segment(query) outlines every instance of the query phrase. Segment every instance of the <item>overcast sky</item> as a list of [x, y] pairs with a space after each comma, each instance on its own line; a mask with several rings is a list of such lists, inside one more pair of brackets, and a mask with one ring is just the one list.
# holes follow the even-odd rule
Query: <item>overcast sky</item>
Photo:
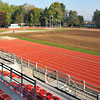
[[97, 9], [99, 9], [100, 11], [100, 0], [3, 0], [1, 1], [6, 2], [10, 4], [11, 6], [11, 4], [16, 5], [23, 5], [24, 3], [28, 3], [34, 5], [36, 7], [43, 8], [48, 7], [52, 4], [50, 3], [57, 2], [64, 3], [64, 5], [65, 5], [67, 10], [76, 10], [77, 11], [79, 15], [83, 15], [86, 21], [87, 20], [91, 20], [93, 15], [93, 12]]

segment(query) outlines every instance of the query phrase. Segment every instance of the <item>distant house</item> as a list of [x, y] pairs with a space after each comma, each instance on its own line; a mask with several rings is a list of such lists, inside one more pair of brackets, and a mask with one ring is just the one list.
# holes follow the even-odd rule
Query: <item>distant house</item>
[[11, 28], [19, 28], [21, 27], [17, 25], [19, 24], [10, 24], [12, 25], [8, 27]]
[[88, 27], [95, 27], [96, 26], [94, 22], [92, 21], [85, 21], [83, 24], [83, 26]]

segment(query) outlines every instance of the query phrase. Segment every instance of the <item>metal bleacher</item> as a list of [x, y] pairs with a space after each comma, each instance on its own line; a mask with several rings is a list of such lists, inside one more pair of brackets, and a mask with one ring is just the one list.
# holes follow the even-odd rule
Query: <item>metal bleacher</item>
[[[51, 93], [46, 91], [46, 90], [41, 88], [38, 86], [36, 86], [36, 80], [34, 80], [31, 78], [27, 76], [22, 73], [21, 73], [6, 65], [2, 63], [0, 63], [0, 69], [1, 67], [0, 74], [0, 81], [2, 86], [3, 84], [7, 86], [14, 91], [14, 93], [16, 92], [17, 93], [21, 96], [27, 100], [49, 100], [47, 99], [52, 100], [61, 100], [59, 97], [55, 96]], [[2, 99], [0, 99], [1, 100], [11, 100], [12, 98], [12, 96], [7, 95], [9, 94], [5, 94], [5, 92], [1, 89], [1, 90], [0, 94], [1, 93], [0, 97], [1, 95]], [[15, 100], [14, 98], [13, 100]], [[3, 96], [5, 97], [2, 97]]]
[[[1, 85], [5, 85], [9, 87], [10, 90], [11, 88], [14, 92], [12, 93], [16, 93], [15, 92], [21, 95], [22, 97], [24, 94], [25, 97], [31, 99], [29, 100], [33, 100], [32, 97], [31, 97], [24, 92], [25, 88], [27, 91], [28, 85], [32, 85], [30, 86], [33, 87], [33, 95], [31, 95], [35, 98], [33, 99], [36, 100], [36, 87], [37, 89], [36, 85], [36, 81], [25, 75], [21, 73], [6, 65], [2, 63], [0, 63], [0, 70], [1, 68], [0, 73], [0, 82], [4, 84]], [[30, 94], [31, 93], [31, 89], [28, 93]], [[6, 100], [5, 98], [4, 100]], [[2, 86], [1, 87], [2, 89]]]
[[[1, 82], [5, 85], [9, 87], [16, 93], [20, 95], [18, 96], [25, 97], [21, 99], [32, 100], [74, 100], [78, 99], [91, 100], [99, 100], [100, 98], [99, 91], [98, 91], [99, 89], [95, 87], [91, 86], [92, 88], [86, 87], [84, 81], [82, 81], [82, 82], [71, 77], [65, 74], [58, 72], [46, 67], [47, 68], [43, 69], [38, 66], [37, 67], [37, 63], [34, 63], [30, 61], [17, 56], [8, 52], [0, 50], [0, 58], [4, 60], [8, 61], [13, 64], [19, 64], [20, 68], [20, 72], [17, 70], [13, 69], [13, 68], [8, 66], [8, 64], [5, 64], [5, 62], [2, 63], [1, 61], [0, 66], [1, 71], [0, 76]], [[24, 74], [23, 73], [25, 69], [26, 67], [30, 69], [31, 69], [28, 73], [28, 76]], [[31, 84], [33, 88], [28, 87], [29, 84]], [[51, 84], [52, 82], [52, 87], [50, 86]], [[33, 75], [29, 75], [30, 73]], [[43, 82], [39, 81], [42, 80]], [[27, 71], [25, 72], [29, 71], [26, 69]], [[15, 100], [17, 99], [12, 99]], [[56, 86], [55, 84], [56, 82]], [[19, 100], [21, 100], [20, 98]], [[80, 83], [82, 84], [79, 84]], [[31, 89], [28, 89], [29, 88]], [[43, 99], [40, 99], [41, 98]]]

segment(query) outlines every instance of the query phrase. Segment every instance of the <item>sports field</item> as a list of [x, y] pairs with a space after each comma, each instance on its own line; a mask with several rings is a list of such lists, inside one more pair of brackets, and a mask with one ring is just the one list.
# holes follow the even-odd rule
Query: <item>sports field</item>
[[83, 53], [70, 50], [54, 47], [41, 44], [26, 41], [22, 40], [17, 39], [13, 40], [0, 40], [0, 48], [15, 54], [22, 57], [30, 60], [34, 62], [37, 62], [39, 67], [45, 68], [45, 66], [47, 66], [55, 70], [57, 70], [68, 74], [80, 80], [84, 80], [88, 83], [98, 87], [100, 86], [100, 56], [97, 56]]
[[31, 41], [45, 44], [49, 45], [53, 45], [59, 47], [66, 48], [67, 50], [67, 48], [72, 50], [76, 50], [84, 52], [93, 54], [100, 55], [100, 31], [92, 30], [75, 30], [77, 29], [73, 30], [70, 29], [66, 30], [55, 30], [57, 31], [53, 30], [55, 31], [49, 30], [47, 30], [40, 32], [41, 31], [37, 32], [32, 32], [32, 30], [29, 34], [29, 32], [22, 33], [21, 31], [21, 33], [17, 33], [17, 31], [15, 31], [15, 34], [8, 34], [8, 36], [11, 36], [18, 37], [18, 38], [26, 40], [26, 39]]
[[90, 50], [97, 52], [99, 52], [100, 48], [100, 33], [99, 31], [95, 31], [71, 30], [65, 30], [61, 31], [53, 31], [39, 32], [27, 33], [23, 33], [5, 34], [11, 36], [18, 37], [29, 40], [37, 40], [37, 42], [41, 42], [39, 43], [26, 41], [24, 40], [16, 39], [12, 40], [8, 40], [0, 39], [0, 48], [7, 51], [15, 54], [19, 56], [30, 60], [34, 62], [37, 62], [39, 67], [45, 68], [45, 66], [47, 66], [52, 69], [60, 71], [60, 72], [68, 74], [75, 78], [76, 78], [82, 81], [85, 80], [87, 84], [88, 83], [97, 87], [100, 88], [100, 56], [98, 56], [90, 54], [80, 52], [57, 47], [40, 44], [42, 42], [39, 41], [43, 41], [43, 43], [47, 43], [46, 42], [62, 46], [76, 47], [78, 48]]

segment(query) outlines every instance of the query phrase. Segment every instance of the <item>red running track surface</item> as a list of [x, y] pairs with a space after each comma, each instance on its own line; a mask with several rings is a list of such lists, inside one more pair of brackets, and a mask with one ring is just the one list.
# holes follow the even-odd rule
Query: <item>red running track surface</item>
[[100, 87], [100, 56], [93, 55], [89, 54], [87, 54], [80, 52], [69, 50], [56, 47], [54, 47], [46, 45], [35, 43], [22, 40], [16, 39], [14, 40], [0, 40], [0, 48], [9, 52], [14, 53], [14, 54], [38, 63], [38, 66], [43, 67], [47, 66], [52, 69], [60, 71], [70, 75], [73, 77], [83, 81], [84, 80], [88, 83], [97, 87]]

